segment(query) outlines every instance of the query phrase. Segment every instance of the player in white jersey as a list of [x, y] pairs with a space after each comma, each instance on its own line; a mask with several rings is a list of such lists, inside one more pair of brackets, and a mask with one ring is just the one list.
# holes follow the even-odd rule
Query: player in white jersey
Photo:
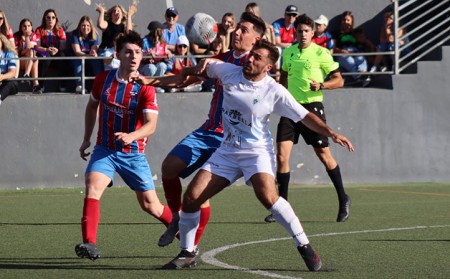
[[279, 54], [277, 48], [269, 42], [263, 40], [252, 48], [244, 67], [205, 60], [196, 67], [183, 70], [182, 76], [197, 74], [205, 74], [209, 77], [220, 79], [223, 85], [224, 100], [222, 114], [224, 130], [224, 139], [222, 144], [204, 165], [191, 182], [185, 194], [179, 223], [181, 252], [162, 269], [176, 269], [195, 266], [196, 254], [194, 248], [195, 233], [199, 223], [200, 205], [206, 200], [210, 198], [234, 182], [240, 177], [244, 176], [246, 183], [253, 186], [257, 198], [273, 215], [277, 222], [283, 226], [293, 238], [300, 253], [310, 271], [318, 271], [321, 267], [321, 261], [319, 256], [311, 246], [298, 218], [295, 214], [290, 204], [277, 193], [274, 176], [275, 166], [274, 148], [268, 125], [269, 116], [273, 112], [297, 121], [301, 121], [311, 129], [333, 139], [337, 143], [348, 148], [350, 152], [354, 151], [352, 144], [347, 138], [335, 132], [317, 117], [298, 104], [289, 92], [267, 75], [278, 59]]

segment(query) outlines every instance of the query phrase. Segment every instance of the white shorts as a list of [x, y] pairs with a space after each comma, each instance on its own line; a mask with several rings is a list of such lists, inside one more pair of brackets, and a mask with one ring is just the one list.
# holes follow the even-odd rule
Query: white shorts
[[216, 150], [208, 160], [201, 168], [226, 179], [232, 184], [243, 175], [247, 185], [252, 186], [250, 179], [254, 174], [261, 173], [267, 173], [274, 177], [276, 169], [276, 164], [274, 151], [266, 148], [238, 149], [222, 145], [221, 147]]

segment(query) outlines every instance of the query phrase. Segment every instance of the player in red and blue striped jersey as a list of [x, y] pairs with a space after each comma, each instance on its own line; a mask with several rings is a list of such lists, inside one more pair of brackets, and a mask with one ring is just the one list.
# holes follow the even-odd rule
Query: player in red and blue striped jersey
[[132, 31], [116, 40], [116, 54], [121, 63], [119, 69], [103, 72], [95, 78], [93, 90], [86, 108], [85, 119], [85, 129], [83, 142], [79, 150], [81, 158], [85, 160], [91, 154], [85, 151], [90, 147], [90, 140], [97, 118], [97, 111], [99, 116], [99, 120], [97, 141], [85, 174], [86, 191], [81, 225], [82, 229], [83, 243], [77, 245], [75, 249], [78, 256], [94, 260], [100, 256], [96, 246], [98, 225], [100, 214], [99, 200], [108, 186], [113, 186], [115, 171], [119, 174], [130, 188], [135, 191], [139, 203], [142, 209], [159, 220], [167, 226], [172, 221], [172, 215], [169, 208], [161, 203], [156, 194], [149, 165], [144, 152], [145, 145], [147, 144], [149, 135], [153, 134], [156, 128], [158, 116], [158, 108], [154, 87], [141, 85], [135, 82], [133, 78], [138, 74], [137, 70], [142, 59], [142, 40], [139, 34]]
[[[169, 207], [172, 211], [173, 221], [159, 240], [158, 245], [163, 246], [169, 245], [175, 237], [178, 231], [179, 212], [181, 208], [182, 187], [180, 178], [185, 178], [202, 166], [221, 144], [223, 135], [223, 130], [221, 121], [222, 105], [223, 98], [221, 85], [218, 81], [216, 85], [211, 102], [208, 118], [201, 127], [194, 131], [179, 142], [169, 153], [162, 163], [162, 182], [166, 199]], [[262, 36], [265, 31], [265, 24], [262, 19], [250, 13], [244, 12], [232, 36], [232, 44], [233, 50], [219, 55], [215, 58], [238, 65], [243, 65], [251, 49]], [[200, 222], [195, 239], [195, 245], [197, 246], [203, 233], [210, 216], [210, 209], [209, 200], [201, 206]]]

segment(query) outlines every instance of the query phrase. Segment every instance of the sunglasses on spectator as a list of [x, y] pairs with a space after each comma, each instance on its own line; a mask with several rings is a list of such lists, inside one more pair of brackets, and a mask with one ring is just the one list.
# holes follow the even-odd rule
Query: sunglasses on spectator
[[177, 47], [182, 48], [187, 48], [187, 45], [183, 45], [185, 44], [181, 45], [177, 45]]
[[46, 16], [46, 19], [51, 20], [52, 19], [56, 19], [56, 16]]
[[1, 17], [0, 16], [0, 20], [3, 20], [5, 18]]
[[298, 14], [288, 13], [289, 14], [285, 14], [292, 17], [296, 17], [297, 15]]

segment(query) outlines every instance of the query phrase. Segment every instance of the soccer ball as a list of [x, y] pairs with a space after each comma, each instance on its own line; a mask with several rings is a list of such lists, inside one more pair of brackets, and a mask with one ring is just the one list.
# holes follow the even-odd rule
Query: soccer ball
[[195, 43], [202, 46], [206, 46], [210, 44], [216, 38], [218, 30], [216, 22], [213, 17], [207, 14], [203, 13], [197, 13], [190, 18], [189, 18], [185, 25], [186, 35], [190, 42]]

